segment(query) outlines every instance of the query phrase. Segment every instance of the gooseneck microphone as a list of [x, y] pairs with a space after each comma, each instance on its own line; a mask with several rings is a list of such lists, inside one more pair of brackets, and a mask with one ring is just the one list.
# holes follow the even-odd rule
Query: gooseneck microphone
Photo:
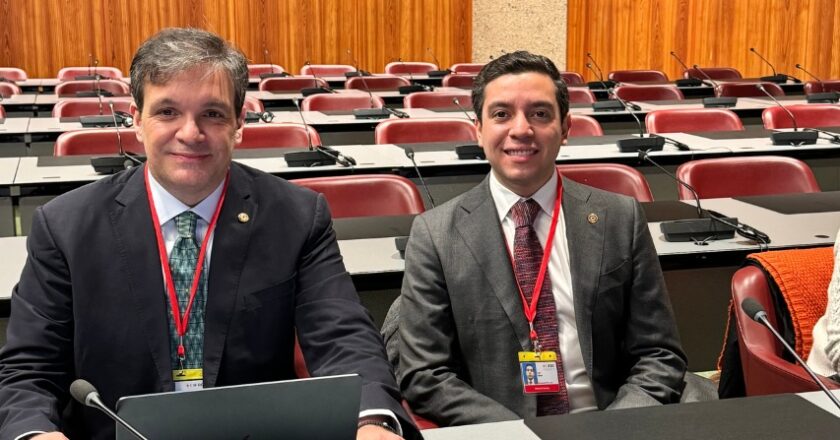
[[408, 114], [404, 112], [388, 108], [385, 106], [378, 108], [375, 105], [375, 99], [373, 94], [369, 87], [364, 75], [358, 75], [361, 81], [365, 90], [368, 93], [370, 108], [354, 109], [352, 114], [358, 119], [377, 119], [388, 118], [392, 114], [400, 118], [409, 118]]
[[264, 46], [263, 50], [264, 62], [266, 64], [270, 67], [270, 71], [259, 74], [260, 80], [268, 78], [282, 77], [286, 77], [291, 76], [285, 72], [277, 72], [274, 65], [271, 61], [267, 47]]
[[815, 144], [818, 137], [818, 132], [814, 131], [799, 131], [796, 119], [792, 112], [778, 101], [773, 95], [768, 92], [762, 84], [759, 83], [755, 86], [766, 95], [779, 107], [787, 114], [791, 121], [793, 126], [793, 132], [775, 132], [771, 134], [771, 139], [774, 145], [791, 145], [795, 146]]
[[99, 394], [95, 387], [87, 381], [82, 379], [77, 379], [71, 383], [70, 389], [70, 393], [73, 398], [80, 403], [86, 406], [100, 410], [113, 420], [121, 425], [137, 438], [143, 440], [148, 440], [141, 433], [125, 420], [115, 413], [102, 402]]
[[406, 65], [400, 57], [395, 60], [400, 63], [408, 74], [411, 85], [407, 86], [402, 86], [397, 89], [402, 94], [407, 94], [424, 91], [431, 91], [434, 89], [432, 87], [428, 86], [415, 82], [412, 71]]
[[344, 74], [346, 78], [360, 76], [371, 76], [370, 72], [363, 70], [359, 69], [359, 65], [352, 53], [349, 48], [345, 51], [350, 59], [355, 70], [354, 72], [345, 72]]
[[679, 79], [675, 80], [675, 84], [679, 87], [695, 87], [699, 86], [703, 84], [702, 80], [693, 77], [688, 67], [674, 51], [670, 51], [670, 55], [685, 69], [685, 73], [688, 77], [683, 79]]
[[805, 370], [811, 378], [828, 397], [834, 405], [840, 408], [840, 401], [825, 385], [818, 377], [815, 373], [778, 332], [767, 318], [767, 315], [762, 305], [754, 298], [748, 297], [743, 300], [741, 304], [742, 309], [751, 319], [767, 328], [782, 345], [788, 353], [792, 355], [795, 359]]
[[433, 70], [426, 73], [431, 77], [443, 77], [453, 72], [449, 69], [442, 69], [439, 61], [430, 47], [426, 47], [426, 52], [430, 54], [434, 62], [438, 69], [439, 70]]
[[[455, 151], [459, 160], [485, 160], [486, 156], [484, 150], [477, 143], [472, 142], [468, 143], [456, 144]], [[470, 122], [474, 123], [477, 121], [472, 118], [464, 107], [460, 103], [459, 98], [455, 97], [452, 100], [453, 104], [461, 111]]]
[[598, 79], [600, 86], [596, 87], [591, 86], [588, 88], [603, 90], [607, 91], [609, 99], [602, 101], [595, 101], [592, 105], [594, 111], [622, 111], [626, 110], [625, 105], [611, 98], [615, 98], [616, 96], [612, 86], [615, 82], [606, 82], [594, 68], [591, 63], [586, 63], [585, 67], [593, 73]]
[[[703, 98], [704, 108], [723, 108], [734, 107], [737, 103], [737, 97], [722, 97], [714, 96], [712, 97], [707, 97]], [[693, 68], [708, 80], [712, 85], [717, 94], [720, 85], [715, 81], [703, 70], [697, 64], [693, 64]]]
[[403, 147], [406, 157], [411, 161], [419, 179], [421, 184], [425, 191], [433, 208], [437, 207], [429, 188], [426, 183], [415, 160], [415, 152], [413, 148], [409, 146]]
[[331, 165], [339, 164], [343, 166], [352, 168], [356, 163], [355, 159], [349, 156], [345, 156], [335, 150], [318, 145], [313, 144], [309, 128], [297, 100], [292, 100], [295, 106], [307, 135], [308, 151], [286, 153], [283, 158], [290, 167], [309, 167]]
[[614, 95], [615, 100], [619, 102], [633, 118], [637, 124], [639, 131], [639, 138], [620, 139], [616, 143], [621, 152], [652, 151], [657, 150], [661, 150], [664, 146], [666, 138], [659, 136], [651, 136], [645, 137], [645, 132], [644, 127], [634, 110], [636, 109], [633, 104], [620, 98], [616, 95]]
[[765, 81], [777, 83], [786, 83], [789, 78], [797, 83], [802, 82], [796, 78], [783, 73], [778, 73], [773, 65], [764, 57], [760, 53], [756, 51], [754, 47], [750, 47], [749, 51], [753, 53], [760, 58], [763, 62], [769, 66], [773, 74], [774, 75], [761, 77], [760, 78], [761, 81]]
[[840, 98], [840, 94], [832, 90], [827, 91], [824, 82], [819, 78], [807, 70], [799, 64], [795, 64], [795, 68], [804, 72], [819, 83], [820, 87], [820, 92], [816, 93], [807, 94], [806, 97], [808, 103], [837, 103]]
[[[618, 83], [614, 81], [606, 79], [605, 81], [603, 73], [601, 69], [590, 52], [586, 52], [586, 57], [591, 61], [591, 65], [586, 65], [596, 76], [599, 80], [596, 82], [589, 82], [587, 86], [591, 89], [597, 89], [601, 88], [609, 90], [613, 89]], [[593, 65], [597, 70], [596, 72], [592, 67]]]
[[[315, 66], [311, 64], [310, 60], [306, 60], [303, 66], [308, 66], [313, 78], [313, 87], [301, 89], [301, 93], [304, 97], [315, 94], [326, 93], [337, 93], [329, 87], [328, 82], [319, 77], [317, 74]], [[326, 87], [320, 85], [319, 80], [326, 84]]]
[[459, 99], [455, 96], [452, 100], [453, 104], [463, 113], [470, 122], [475, 123], [475, 119], [471, 117], [467, 111], [460, 103]]

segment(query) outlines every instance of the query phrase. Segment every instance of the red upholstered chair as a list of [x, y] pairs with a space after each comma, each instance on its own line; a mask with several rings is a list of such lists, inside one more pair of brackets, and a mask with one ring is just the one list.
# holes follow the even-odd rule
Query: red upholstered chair
[[[840, 108], [834, 105], [810, 104], [805, 105], [790, 105], [785, 107], [796, 117], [797, 126], [810, 128], [821, 127], [831, 127], [840, 126]], [[765, 128], [770, 129], [793, 128], [793, 122], [788, 114], [781, 108], [777, 106], [773, 106], [765, 109], [762, 113], [762, 118]]]
[[702, 80], [706, 80], [708, 76], [713, 80], [726, 80], [741, 79], [742, 77], [741, 73], [736, 69], [728, 67], [700, 67], [698, 70], [692, 67], [685, 71], [682, 75], [686, 78], [693, 78]]
[[[246, 124], [243, 129], [242, 142], [235, 148], [242, 149], [265, 148], [308, 148], [310, 136], [312, 145], [322, 145], [320, 137], [317, 131], [312, 127], [294, 123], [269, 123], [261, 124]], [[307, 136], [307, 129], [309, 133]]]
[[367, 91], [394, 91], [399, 89], [399, 87], [410, 86], [411, 82], [405, 78], [397, 76], [369, 76], [365, 77], [352, 77], [348, 79], [345, 84], [345, 89], [353, 89]]
[[445, 87], [472, 88], [476, 75], [470, 74], [449, 74], [444, 76], [442, 80], [442, 85]]
[[86, 76], [96, 74], [100, 75], [105, 78], [114, 79], [118, 79], [123, 78], [123, 74], [121, 70], [115, 67], [111, 67], [99, 66], [95, 68], [85, 66], [83, 67], [65, 67], [59, 70], [56, 78], [61, 81], [69, 81], [74, 80], [78, 76]]
[[248, 64], [249, 77], [254, 78], [259, 78], [261, 74], [272, 73], [283, 73], [284, 71], [283, 67], [278, 65], [272, 64]]
[[656, 81], [665, 82], [670, 81], [664, 72], [657, 70], [617, 70], [609, 73], [608, 78], [610, 80], [618, 82], [651, 82]]
[[599, 122], [590, 116], [571, 114], [571, 124], [568, 136], [571, 137], [599, 136], [603, 136], [603, 130]]
[[[96, 115], [100, 114], [100, 104], [98, 99], [84, 98], [64, 98], [59, 100], [53, 108], [52, 113], [52, 117], [57, 118]], [[101, 108], [101, 113], [107, 115], [111, 115], [111, 110], [108, 101], [113, 102], [114, 110], [129, 113], [132, 98], [128, 97], [114, 97], [103, 101]]]
[[[684, 163], [677, 168], [676, 175], [695, 189], [700, 198], [715, 198], [793, 193], [820, 192], [820, 188], [809, 166], [800, 160], [781, 156], [753, 156], [751, 157], [734, 157], [696, 160]], [[692, 194], [681, 185], [678, 186], [680, 200], [693, 200]]]
[[1, 104], [0, 106], [0, 118], [5, 118], [6, 114], [5, 115], [5, 110], [3, 108]]
[[[756, 87], [756, 83], [719, 83], [715, 91], [716, 96], [721, 97], [766, 97], [766, 94], [764, 93]], [[766, 82], [761, 82], [767, 92], [774, 96], [784, 96], [785, 94], [783, 90], [778, 84]]]
[[292, 180], [295, 184], [323, 193], [329, 205], [333, 218], [419, 214], [425, 211], [423, 201], [419, 191], [413, 182], [401, 176], [387, 174], [371, 175], [361, 175], [338, 176], [309, 178]]
[[112, 128], [95, 129], [63, 132], [56, 141], [54, 148], [54, 156], [87, 155], [116, 155], [119, 150], [119, 143], [121, 142], [125, 151], [137, 154], [145, 154], [144, 145], [137, 140], [134, 129], [119, 129], [119, 142], [117, 130]]
[[727, 109], [706, 108], [702, 109], [688, 109], [656, 110], [648, 113], [645, 118], [646, 127], [649, 133], [700, 132], [729, 131], [742, 131], [744, 127], [739, 117], [733, 112]]
[[460, 74], [477, 74], [484, 67], [485, 63], [456, 63], [451, 66], [450, 69], [452, 72]]
[[9, 67], [0, 67], [0, 78], [4, 78], [8, 80], [15, 81], [24, 81], [28, 79], [26, 72], [22, 69]]
[[579, 73], [571, 71], [560, 72], [562, 78], [567, 85], [567, 86], [571, 86], [584, 85], [585, 83], [583, 77]]
[[98, 81], [90, 80], [84, 80], [80, 81], [67, 81], [59, 83], [55, 88], [55, 95], [62, 96], [75, 95], [77, 92], [94, 91], [98, 86], [101, 90], [109, 92], [116, 96], [126, 96], [130, 94], [130, 88], [128, 84], [120, 80], [102, 80]]
[[456, 111], [461, 110], [454, 104], [453, 99], [458, 99], [459, 105], [466, 110], [472, 109], [472, 102], [471, 95], [467, 92], [450, 92], [435, 91], [431, 92], [417, 92], [404, 96], [404, 108], [422, 108], [438, 110], [451, 110]]
[[443, 142], [473, 142], [477, 141], [476, 127], [472, 122], [465, 119], [423, 119], [412, 118], [408, 119], [392, 119], [381, 122], [375, 127], [375, 144], [397, 144]]
[[621, 85], [615, 88], [615, 94], [622, 99], [630, 101], [663, 101], [684, 100], [682, 92], [676, 86], [668, 84], [658, 85]]
[[[783, 348], [766, 327], [752, 320], [742, 309], [740, 305], [745, 298], [752, 298], [762, 305], [767, 315], [767, 320], [777, 328], [779, 323], [770, 289], [765, 274], [756, 266], [747, 266], [738, 270], [734, 275], [732, 281], [732, 296], [736, 320], [740, 356], [747, 396], [815, 391], [819, 389], [802, 367], [783, 358]], [[829, 381], [824, 381], [829, 388], [838, 389], [838, 385]]]
[[264, 111], [264, 106], [261, 100], [254, 96], [250, 95], [246, 95], [243, 105], [244, 110], [252, 112], [260, 113]]
[[350, 65], [332, 64], [307, 64], [302, 67], [300, 71], [300, 75], [312, 75], [320, 77], [344, 76], [345, 73], [350, 72], [355, 72], [356, 68]]
[[412, 74], [427, 74], [427, 72], [436, 70], [439, 68], [436, 64], [425, 62], [403, 62], [400, 61], [388, 63], [385, 67], [385, 73], [395, 75], [399, 75], [411, 73]]
[[557, 168], [561, 175], [571, 180], [600, 189], [633, 197], [640, 202], [650, 202], [654, 200], [648, 184], [643, 175], [636, 169], [623, 164], [601, 163], [593, 164], [579, 164], [557, 165]]
[[8, 98], [14, 95], [21, 94], [22, 90], [16, 84], [5, 82], [0, 82], [0, 97], [4, 98]]
[[[840, 80], [828, 80], [820, 82], [814, 81], [809, 81], [804, 84], [804, 93], [807, 94], [835, 91], [836, 92], [840, 92]], [[2, 72], [0, 70], [0, 76], [2, 76]]]
[[320, 78], [308, 77], [276, 77], [263, 79], [258, 86], [260, 91], [296, 93], [305, 88], [314, 88], [321, 87], [328, 88], [328, 83], [324, 80]]
[[302, 110], [307, 111], [333, 111], [350, 110], [362, 108], [380, 108], [384, 107], [384, 102], [381, 97], [375, 96], [371, 97], [365, 93], [356, 92], [356, 93], [319, 94], [307, 96], [302, 102]]
[[573, 104], [591, 104], [596, 102], [596, 98], [593, 92], [587, 87], [569, 87], [568, 90], [569, 98], [569, 102]]

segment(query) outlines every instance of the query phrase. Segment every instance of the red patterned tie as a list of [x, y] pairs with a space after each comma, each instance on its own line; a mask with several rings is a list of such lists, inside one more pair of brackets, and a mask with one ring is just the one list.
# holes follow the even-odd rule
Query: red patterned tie
[[[514, 270], [516, 278], [528, 301], [530, 303], [543, 255], [543, 250], [532, 224], [540, 211], [540, 205], [532, 199], [518, 201], [510, 210], [515, 224], [514, 249]], [[537, 396], [537, 416], [569, 413], [568, 393], [565, 384], [563, 366], [559, 350], [559, 337], [555, 303], [552, 292], [549, 275], [547, 271], [540, 293], [534, 326], [539, 338], [541, 350], [557, 352], [557, 367], [560, 390], [559, 394], [541, 394]]]

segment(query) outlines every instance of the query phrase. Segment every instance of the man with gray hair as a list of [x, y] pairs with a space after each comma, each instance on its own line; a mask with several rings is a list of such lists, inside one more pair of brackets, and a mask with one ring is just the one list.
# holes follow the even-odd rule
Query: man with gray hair
[[296, 335], [312, 376], [358, 373], [363, 380], [358, 439], [388, 439], [414, 436], [417, 432], [399, 405], [400, 397], [377, 330], [359, 300], [339, 253], [328, 208], [323, 196], [232, 161], [232, 151], [241, 138], [244, 119], [243, 106], [248, 79], [246, 58], [216, 35], [197, 29], [165, 29], [142, 44], [131, 64], [133, 104], [131, 109], [148, 162], [59, 197], [36, 210], [28, 243], [28, 259], [12, 298], [7, 344], [0, 352], [0, 439], [114, 438], [114, 423], [96, 411], [70, 401], [68, 387], [76, 377], [95, 383], [105, 404], [112, 407], [121, 396], [260, 382], [294, 378], [294, 351]]

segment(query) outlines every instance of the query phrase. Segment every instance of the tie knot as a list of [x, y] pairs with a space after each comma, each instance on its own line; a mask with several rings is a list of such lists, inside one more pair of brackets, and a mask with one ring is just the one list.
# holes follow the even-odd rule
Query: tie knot
[[178, 231], [179, 237], [188, 238], [194, 238], [196, 226], [197, 218], [196, 214], [191, 211], [185, 211], [175, 217], [176, 226]]
[[528, 199], [526, 200], [521, 200], [514, 205], [511, 209], [511, 213], [514, 221], [514, 223], [517, 228], [527, 226], [531, 226], [540, 210], [540, 205], [532, 199]]

